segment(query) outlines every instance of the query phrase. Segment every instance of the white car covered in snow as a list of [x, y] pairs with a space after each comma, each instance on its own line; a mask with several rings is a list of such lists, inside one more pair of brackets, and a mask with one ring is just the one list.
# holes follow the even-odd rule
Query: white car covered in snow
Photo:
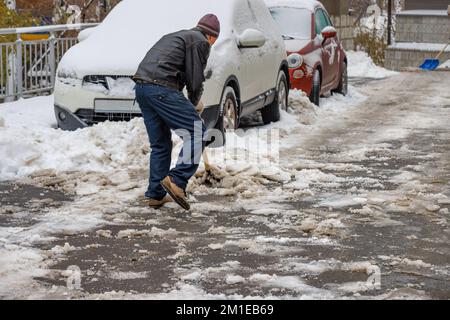
[[285, 46], [280, 32], [263, 0], [232, 0], [222, 1], [200, 0], [191, 1], [181, 0], [151, 1], [145, 0], [124, 0], [117, 5], [101, 25], [93, 29], [85, 31], [79, 35], [80, 42], [66, 53], [58, 67], [55, 91], [55, 112], [59, 127], [68, 130], [74, 130], [106, 120], [126, 120], [140, 114], [140, 109], [135, 101], [133, 76], [146, 53], [163, 35], [180, 30], [194, 27], [201, 17], [208, 13], [214, 13], [219, 17], [222, 31], [218, 40], [212, 49], [205, 75], [207, 79], [202, 100], [206, 108], [202, 115], [208, 128], [216, 128], [222, 130], [238, 128], [240, 117], [261, 110], [265, 124], [278, 121], [280, 117], [280, 108], [286, 108], [289, 88], [289, 72]]

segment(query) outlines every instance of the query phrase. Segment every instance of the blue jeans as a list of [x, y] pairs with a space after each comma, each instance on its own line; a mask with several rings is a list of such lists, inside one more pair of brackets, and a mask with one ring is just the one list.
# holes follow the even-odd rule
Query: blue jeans
[[[183, 94], [183, 93], [171, 88], [147, 84], [136, 84], [136, 98], [142, 112], [151, 147], [149, 188], [145, 196], [153, 199], [160, 200], [165, 197], [166, 193], [160, 183], [166, 176], [172, 177], [175, 184], [179, 187], [185, 190], [190, 179], [194, 175], [198, 168], [205, 145], [203, 138], [206, 130], [203, 122], [192, 104]], [[176, 167], [170, 170], [172, 148], [171, 129], [183, 139], [183, 146]]]

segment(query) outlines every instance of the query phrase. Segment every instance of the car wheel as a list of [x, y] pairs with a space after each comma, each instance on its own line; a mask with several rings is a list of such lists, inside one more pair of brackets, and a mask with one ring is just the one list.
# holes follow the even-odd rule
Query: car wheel
[[222, 110], [223, 110], [222, 120], [224, 133], [230, 130], [236, 130], [238, 127], [237, 103], [237, 99], [233, 88], [227, 86], [226, 94], [224, 98], [223, 106]]
[[311, 93], [310, 97], [310, 101], [316, 105], [317, 106], [321, 105], [320, 104], [320, 100], [321, 82], [321, 78], [320, 73], [318, 69], [317, 68], [314, 72], [313, 79], [313, 84]]
[[265, 125], [270, 124], [268, 123], [276, 122], [280, 120], [280, 109], [287, 111], [288, 103], [288, 86], [286, 77], [285, 72], [281, 71], [278, 77], [277, 88], [274, 101], [269, 105], [265, 106], [261, 111], [263, 121]]
[[341, 77], [338, 88], [334, 91], [341, 94], [345, 96], [348, 94], [348, 77], [347, 64], [344, 62], [342, 62], [341, 71], [342, 69]]
[[236, 95], [234, 89], [231, 87], [226, 87], [224, 91], [222, 100], [221, 105], [221, 114], [215, 127], [216, 132], [220, 134], [220, 138], [215, 140], [208, 146], [214, 148], [225, 146], [226, 138], [225, 132], [237, 129], [239, 125], [238, 120], [238, 105]]

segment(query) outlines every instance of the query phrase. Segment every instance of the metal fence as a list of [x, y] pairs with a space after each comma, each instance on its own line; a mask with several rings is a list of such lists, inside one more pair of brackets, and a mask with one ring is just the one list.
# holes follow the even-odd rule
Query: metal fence
[[[65, 52], [77, 43], [77, 38], [69, 37], [64, 37], [64, 32], [71, 30], [79, 30], [90, 27], [96, 26], [96, 24], [79, 24], [77, 25], [65, 25], [45, 27], [10, 29], [0, 29], [0, 35], [11, 34], [17, 35], [17, 41], [9, 43], [0, 43], [0, 101], [12, 101], [17, 98], [26, 97], [51, 93], [54, 86], [57, 66]], [[24, 34], [34, 34], [44, 32], [49, 32], [49, 39], [24, 41], [21, 36]]]

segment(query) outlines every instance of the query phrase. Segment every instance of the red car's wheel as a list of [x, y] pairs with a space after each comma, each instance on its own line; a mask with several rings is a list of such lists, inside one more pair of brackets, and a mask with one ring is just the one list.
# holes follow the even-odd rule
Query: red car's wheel
[[341, 94], [345, 96], [348, 94], [348, 79], [347, 64], [346, 62], [342, 62], [341, 67], [341, 76], [340, 81], [338, 87], [332, 92], [336, 92]]

